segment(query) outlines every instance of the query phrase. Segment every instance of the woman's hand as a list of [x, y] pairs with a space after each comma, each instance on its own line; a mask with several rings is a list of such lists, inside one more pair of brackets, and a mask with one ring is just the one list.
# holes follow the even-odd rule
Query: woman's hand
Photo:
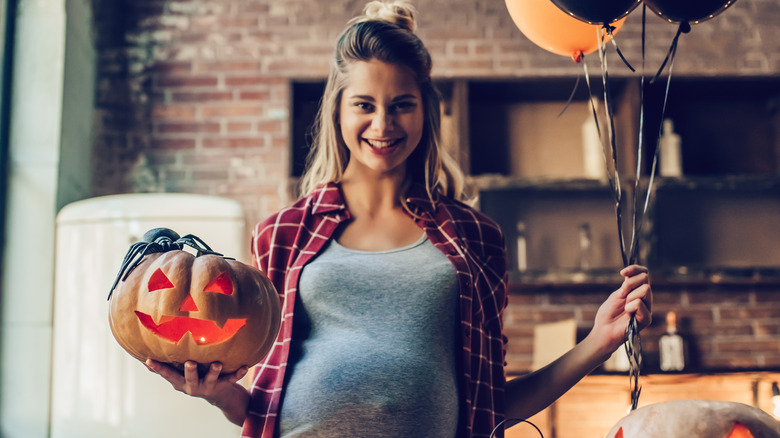
[[145, 364], [150, 371], [158, 374], [170, 383], [174, 389], [194, 397], [202, 398], [211, 404], [222, 409], [226, 417], [235, 424], [242, 424], [244, 419], [249, 398], [249, 391], [237, 382], [247, 374], [248, 368], [242, 367], [233, 373], [220, 376], [222, 364], [218, 362], [211, 363], [206, 374], [201, 378], [198, 373], [197, 363], [192, 361], [185, 362], [183, 373], [171, 366], [147, 358]]
[[550, 364], [532, 373], [508, 381], [505, 393], [506, 397], [507, 414], [508, 418], [528, 418], [550, 405], [583, 377], [589, 373], [609, 357], [625, 340], [626, 332], [631, 316], [635, 314], [639, 329], [649, 326], [652, 318], [652, 291], [649, 283], [647, 270], [644, 266], [632, 265], [621, 270], [621, 275], [625, 278], [620, 288], [611, 294], [599, 308], [596, 315], [593, 328], [586, 338], [563, 356]]
[[604, 361], [625, 341], [626, 329], [633, 314], [636, 318], [637, 325], [640, 330], [648, 326], [652, 320], [652, 311], [653, 295], [649, 281], [648, 270], [644, 266], [632, 265], [621, 270], [620, 274], [625, 278], [620, 288], [611, 294], [600, 307], [596, 315], [593, 328], [589, 336], [594, 336], [601, 347]]

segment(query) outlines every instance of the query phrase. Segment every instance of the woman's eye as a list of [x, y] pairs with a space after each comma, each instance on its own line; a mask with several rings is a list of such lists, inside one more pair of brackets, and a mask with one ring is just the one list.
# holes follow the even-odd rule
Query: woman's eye
[[370, 111], [373, 109], [373, 105], [367, 102], [357, 102], [353, 105], [357, 108], [364, 111]]
[[403, 102], [399, 102], [394, 105], [394, 110], [398, 112], [403, 112], [412, 110], [416, 107], [416, 103], [415, 102], [407, 101], [401, 101]]

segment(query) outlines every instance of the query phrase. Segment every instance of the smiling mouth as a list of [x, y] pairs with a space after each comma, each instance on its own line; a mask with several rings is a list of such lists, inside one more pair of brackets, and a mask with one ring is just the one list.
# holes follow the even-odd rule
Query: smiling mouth
[[403, 138], [396, 138], [398, 139], [387, 140], [363, 139], [364, 142], [369, 145], [372, 149], [379, 150], [387, 150], [396, 147], [402, 143]]
[[189, 332], [197, 345], [205, 345], [218, 343], [226, 340], [230, 338], [242, 327], [246, 324], [246, 319], [228, 319], [221, 329], [214, 320], [204, 320], [195, 318], [180, 316], [162, 316], [156, 324], [151, 316], [139, 311], [135, 311], [137, 316], [142, 325], [155, 334], [169, 341], [177, 343]]

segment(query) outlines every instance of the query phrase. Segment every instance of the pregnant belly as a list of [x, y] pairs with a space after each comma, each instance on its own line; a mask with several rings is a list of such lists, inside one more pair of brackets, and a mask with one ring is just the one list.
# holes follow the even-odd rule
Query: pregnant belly
[[288, 370], [291, 374], [283, 396], [280, 424], [282, 436], [294, 436], [299, 433], [315, 434], [319, 436], [455, 436], [458, 414], [458, 397], [454, 359], [431, 349], [420, 351], [402, 342], [385, 342], [353, 336], [348, 338], [340, 337], [338, 341], [310, 340], [303, 345], [303, 357]]

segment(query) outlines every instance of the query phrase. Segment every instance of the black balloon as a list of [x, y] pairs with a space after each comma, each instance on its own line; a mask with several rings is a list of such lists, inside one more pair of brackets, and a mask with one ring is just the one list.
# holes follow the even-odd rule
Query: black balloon
[[[638, 6], [642, 0], [551, 0], [555, 5], [570, 15], [580, 20], [590, 24], [597, 24], [604, 25], [612, 23], [626, 16]], [[689, 1], [687, 0], [676, 0], [679, 1]]]
[[715, 17], [733, 4], [737, 0], [644, 0], [645, 4], [653, 11], [660, 16], [665, 19], [672, 22], [686, 22], [695, 24]]

